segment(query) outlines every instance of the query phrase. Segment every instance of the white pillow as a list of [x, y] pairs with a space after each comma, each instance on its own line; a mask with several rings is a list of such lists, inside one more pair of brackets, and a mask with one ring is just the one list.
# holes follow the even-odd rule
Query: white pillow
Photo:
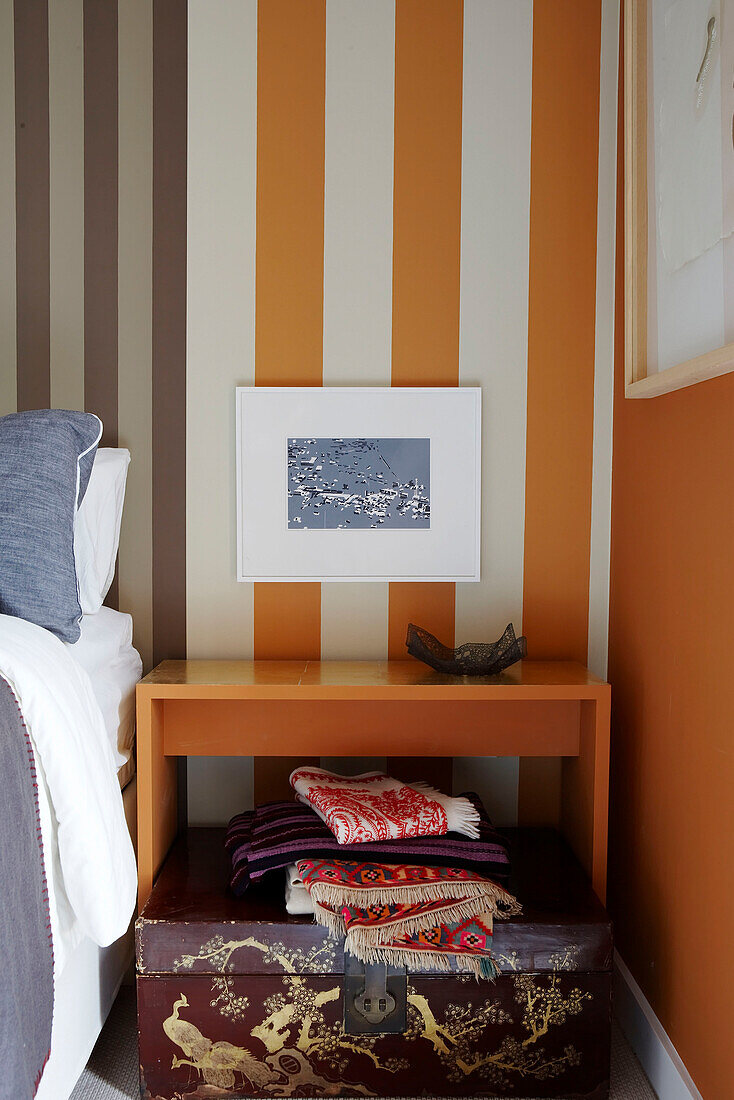
[[100, 608], [112, 583], [119, 543], [127, 470], [130, 460], [130, 452], [124, 448], [98, 448], [86, 493], [76, 515], [74, 533], [74, 551], [80, 604], [83, 614], [95, 614]]

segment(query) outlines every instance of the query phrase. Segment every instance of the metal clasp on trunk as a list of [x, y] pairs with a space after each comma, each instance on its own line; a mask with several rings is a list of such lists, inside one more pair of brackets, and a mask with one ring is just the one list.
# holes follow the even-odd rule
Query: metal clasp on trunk
[[345, 953], [344, 1018], [345, 1032], [349, 1034], [392, 1033], [402, 1033], [407, 1029], [407, 970], [382, 963], [366, 964]]

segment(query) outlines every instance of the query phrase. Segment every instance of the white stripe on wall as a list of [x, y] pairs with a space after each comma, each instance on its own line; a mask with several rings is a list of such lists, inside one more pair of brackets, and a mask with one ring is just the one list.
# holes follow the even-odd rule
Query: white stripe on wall
[[392, 238], [394, 116], [394, 0], [326, 0], [326, 47], [323, 384], [390, 385], [392, 312]]
[[[466, 0], [464, 10], [461, 282], [459, 384], [481, 386], [483, 410], [482, 451], [482, 581], [456, 585], [456, 642], [496, 639], [511, 619], [519, 630], [522, 614], [525, 490], [525, 467], [532, 66], [532, 0]], [[473, 787], [486, 797], [494, 817], [501, 817], [493, 804], [501, 803], [501, 816], [505, 824], [516, 822], [518, 762], [487, 759], [472, 763]], [[455, 789], [463, 785], [465, 765], [457, 761], [454, 778]]]
[[532, 0], [466, 0], [464, 12], [464, 57], [462, 155], [462, 221], [459, 384], [481, 386], [483, 410], [482, 467], [482, 579], [478, 584], [457, 584], [456, 641], [496, 638], [511, 619], [519, 627], [522, 615], [528, 315], [530, 168], [532, 69]]
[[189, 5], [188, 109], [187, 501], [187, 638], [189, 656], [252, 658], [253, 636], [253, 585], [236, 582], [235, 417], [235, 386], [254, 384], [255, 310], [257, 0], [193, 0]]
[[[324, 227], [324, 320], [323, 385], [390, 385], [391, 367], [393, 163], [394, 133], [394, 0], [327, 0], [326, 19], [325, 192]], [[322, 659], [384, 659], [387, 654], [388, 616], [388, 584], [322, 584]]]
[[16, 363], [17, 354], [16, 337], [16, 277], [15, 174], [14, 9], [12, 0], [0, 0], [0, 416], [15, 411], [17, 407]]
[[594, 404], [588, 647], [587, 663], [591, 671], [604, 678], [607, 673], [609, 608], [614, 357], [616, 210], [617, 97], [619, 52], [619, 0], [602, 0], [598, 186]]
[[84, 91], [83, 0], [49, 0], [49, 139], [50, 368], [51, 406], [58, 408], [84, 409]]
[[131, 452], [121, 533], [118, 568], [120, 609], [133, 615], [135, 642], [147, 671], [152, 663], [152, 306], [152, 137], [153, 39], [152, 12], [149, 0], [128, 0], [118, 8], [118, 425], [119, 444]]
[[323, 660], [387, 660], [388, 638], [388, 583], [339, 582], [321, 584], [321, 656]]
[[[257, 0], [190, 0], [188, 11], [188, 136], [187, 391], [187, 644], [189, 657], [251, 658], [253, 654], [253, 585], [236, 582], [235, 416], [235, 386], [255, 383], [255, 268], [257, 81]], [[232, 807], [240, 811], [252, 803], [252, 761], [248, 759], [210, 761], [193, 757], [188, 763], [188, 807], [192, 825], [224, 821]]]

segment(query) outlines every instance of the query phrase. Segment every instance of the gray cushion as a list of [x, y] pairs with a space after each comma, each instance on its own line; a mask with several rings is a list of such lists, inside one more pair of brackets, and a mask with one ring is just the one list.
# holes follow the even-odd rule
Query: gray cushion
[[68, 643], [79, 640], [81, 611], [78, 595], [73, 546], [74, 518], [87, 486], [102, 428], [101, 421], [94, 414], [56, 410], [42, 410], [12, 414], [0, 418], [0, 613], [21, 617], [49, 630]]

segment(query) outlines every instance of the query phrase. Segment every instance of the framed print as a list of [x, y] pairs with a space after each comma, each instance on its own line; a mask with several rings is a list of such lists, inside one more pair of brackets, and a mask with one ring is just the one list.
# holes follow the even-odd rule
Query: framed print
[[734, 57], [734, 0], [626, 0], [625, 17], [625, 391], [627, 398], [651, 397], [734, 370]]
[[480, 564], [480, 491], [481, 391], [477, 388], [309, 388], [241, 387], [236, 390], [237, 452], [237, 523], [238, 581], [373, 581], [377, 580], [478, 581]]

